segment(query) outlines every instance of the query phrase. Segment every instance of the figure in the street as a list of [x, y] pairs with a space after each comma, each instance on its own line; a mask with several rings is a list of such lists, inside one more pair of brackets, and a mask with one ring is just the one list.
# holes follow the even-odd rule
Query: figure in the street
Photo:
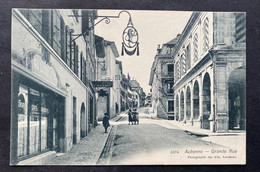
[[133, 115], [133, 120], [134, 124], [139, 124], [139, 112], [138, 114], [137, 109], [134, 109], [132, 113]]
[[128, 125], [130, 125], [131, 122], [133, 125], [132, 113], [131, 109], [129, 109], [128, 114], [128, 121], [129, 121]]
[[103, 125], [105, 129], [105, 133], [107, 133], [107, 128], [110, 126], [109, 121], [109, 117], [107, 113], [106, 112], [103, 118]]

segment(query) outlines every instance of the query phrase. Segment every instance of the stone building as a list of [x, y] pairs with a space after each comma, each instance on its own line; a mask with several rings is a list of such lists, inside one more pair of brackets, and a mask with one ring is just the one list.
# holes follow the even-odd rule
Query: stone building
[[[10, 164], [29, 165], [38, 165], [43, 164], [55, 157], [57, 152], [67, 152], [78, 142], [89, 133], [95, 122], [95, 95], [91, 82], [95, 80], [95, 62], [94, 31], [88, 29], [94, 24], [94, 20], [97, 12], [94, 10], [40, 10], [14, 9], [12, 12], [12, 34], [11, 57], [12, 83], [11, 135], [10, 156]], [[76, 39], [74, 34], [79, 34], [84, 33], [86, 34]], [[80, 19], [77, 14], [82, 15]]]
[[167, 119], [173, 119], [174, 117], [174, 107], [173, 86], [174, 82], [173, 73], [174, 69], [173, 60], [172, 56], [175, 49], [175, 47], [179, 39], [180, 35], [177, 35], [177, 37], [167, 43], [163, 44], [161, 49], [158, 45], [157, 53], [154, 59], [154, 61], [151, 70], [149, 84], [152, 88], [152, 111], [159, 117]]
[[116, 116], [116, 109], [119, 109], [120, 99], [120, 91], [119, 86], [120, 80], [117, 79], [117, 75], [119, 75], [119, 68], [117, 64], [116, 65], [116, 60], [119, 56], [118, 51], [116, 47], [114, 42], [104, 40], [103, 38], [96, 35], [95, 37], [96, 41], [96, 53], [98, 58], [97, 63], [97, 80], [94, 84], [98, 93], [97, 105], [98, 113], [97, 111], [98, 117], [100, 121], [104, 115], [104, 113], [108, 113], [108, 114], [111, 118], [115, 116]]
[[127, 83], [128, 82], [126, 77], [123, 73], [122, 78], [120, 82], [120, 97], [121, 111], [124, 111], [128, 109], [127, 96], [128, 95], [127, 88], [128, 88]]
[[187, 24], [182, 33], [173, 55], [174, 59], [174, 84], [175, 114], [175, 120], [197, 128], [206, 129], [215, 132], [227, 132], [234, 129], [245, 130], [246, 119], [245, 112], [245, 98], [246, 56], [246, 22], [245, 13], [223, 12], [194, 12], [191, 16]]

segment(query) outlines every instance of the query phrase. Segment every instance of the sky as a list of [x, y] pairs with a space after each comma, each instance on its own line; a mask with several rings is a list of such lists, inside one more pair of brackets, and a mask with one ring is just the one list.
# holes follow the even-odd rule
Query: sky
[[[118, 52], [120, 56], [116, 59], [122, 61], [123, 72], [126, 76], [129, 72], [130, 78], [138, 81], [146, 94], [150, 92], [149, 80], [150, 76], [150, 72], [154, 58], [156, 54], [158, 45], [161, 45], [175, 38], [179, 33], [181, 34], [189, 19], [192, 13], [193, 12], [175, 11], [165, 11], [131, 10], [126, 10], [132, 15], [132, 21], [134, 26], [138, 32], [139, 38], [139, 56], [135, 54], [129, 57], [125, 52], [123, 57], [121, 56], [122, 42], [122, 34], [128, 23], [129, 17], [128, 13], [123, 13], [117, 18], [111, 18], [109, 24], [106, 24], [105, 21], [100, 22], [99, 24], [95, 26], [95, 34], [102, 37], [106, 40], [115, 42]], [[98, 10], [98, 16], [117, 16], [121, 10]], [[95, 21], [97, 22], [103, 18], [99, 18]]]

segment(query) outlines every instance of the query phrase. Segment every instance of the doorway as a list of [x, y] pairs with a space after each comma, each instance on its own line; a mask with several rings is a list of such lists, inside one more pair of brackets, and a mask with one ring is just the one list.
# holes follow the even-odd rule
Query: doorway
[[228, 82], [228, 88], [229, 108], [229, 129], [232, 130], [245, 130], [246, 124], [246, 113], [245, 115], [246, 109], [246, 71], [244, 67], [240, 67], [242, 68], [238, 68], [231, 73]]

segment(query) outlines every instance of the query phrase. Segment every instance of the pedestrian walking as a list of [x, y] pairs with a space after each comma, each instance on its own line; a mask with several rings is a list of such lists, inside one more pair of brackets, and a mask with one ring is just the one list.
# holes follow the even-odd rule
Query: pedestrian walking
[[110, 126], [109, 121], [109, 117], [107, 113], [105, 113], [103, 119], [103, 125], [105, 129], [105, 133], [107, 133], [107, 128]]
[[131, 109], [129, 109], [128, 114], [128, 118], [129, 124], [128, 124], [129, 126], [131, 122], [133, 125], [132, 118], [132, 114]]
[[139, 124], [139, 112], [138, 114], [137, 109], [135, 109], [133, 110], [133, 114], [134, 118], [133, 116], [134, 120], [133, 118], [134, 124]]

